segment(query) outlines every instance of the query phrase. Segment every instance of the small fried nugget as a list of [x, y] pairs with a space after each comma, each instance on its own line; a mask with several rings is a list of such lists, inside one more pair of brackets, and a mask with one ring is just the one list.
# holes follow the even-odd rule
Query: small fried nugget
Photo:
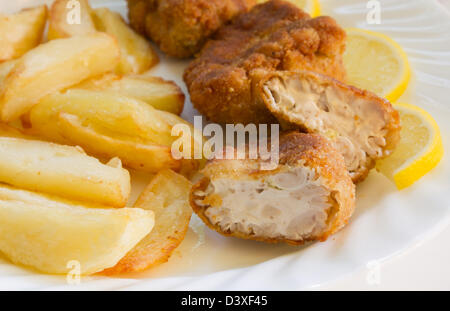
[[267, 71], [304, 69], [324, 74], [345, 81], [345, 70], [342, 59], [345, 48], [345, 31], [338, 26], [334, 19], [327, 17], [312, 18], [296, 6], [286, 1], [274, 0], [255, 6], [250, 12], [237, 16], [230, 25], [222, 27], [203, 49], [198, 58], [192, 62], [186, 70], [184, 76], [193, 106], [213, 122], [224, 123], [275, 123], [275, 119], [255, 93], [255, 85], [258, 81], [255, 72], [262, 69]]
[[354, 182], [359, 182], [365, 179], [377, 160], [390, 154], [395, 148], [400, 139], [400, 121], [398, 112], [394, 109], [390, 102], [368, 91], [364, 91], [319, 74], [307, 71], [282, 71], [278, 72], [261, 73], [258, 88], [260, 95], [266, 106], [279, 120], [281, 124], [290, 128], [299, 128], [310, 133], [319, 133], [330, 139], [335, 147], [344, 157], [346, 166]]
[[129, 14], [130, 22], [133, 28], [142, 34], [147, 36], [160, 46], [161, 50], [171, 56], [182, 58], [186, 58], [191, 57], [200, 50], [208, 38], [224, 24], [236, 15], [242, 12], [245, 12], [255, 4], [255, 0], [128, 0]]
[[355, 187], [346, 169], [342, 155], [334, 149], [327, 139], [317, 134], [306, 134], [295, 132], [289, 132], [281, 135], [279, 142], [279, 164], [274, 170], [261, 170], [261, 159], [229, 160], [211, 160], [201, 172], [202, 178], [192, 188], [190, 198], [192, 208], [209, 227], [224, 235], [267, 242], [285, 242], [290, 244], [299, 245], [307, 241], [318, 240], [322, 241], [345, 226], [349, 220], [355, 208]]

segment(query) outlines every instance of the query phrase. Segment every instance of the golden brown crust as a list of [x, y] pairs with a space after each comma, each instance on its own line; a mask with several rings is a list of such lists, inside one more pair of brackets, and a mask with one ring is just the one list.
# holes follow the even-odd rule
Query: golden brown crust
[[306, 166], [316, 169], [322, 177], [327, 188], [331, 190], [331, 194], [334, 200], [338, 199], [338, 209], [331, 217], [329, 225], [329, 229], [316, 239], [323, 241], [330, 235], [336, 232], [346, 225], [354, 211], [355, 205], [355, 187], [345, 166], [344, 158], [331, 144], [329, 140], [318, 134], [303, 134], [296, 132], [289, 132], [280, 138], [280, 164], [293, 166], [297, 162], [303, 160]]
[[[386, 145], [383, 149], [383, 154], [380, 158], [389, 154], [394, 150], [400, 139], [400, 134], [401, 126], [398, 111], [394, 109], [391, 103], [385, 99], [380, 97], [369, 91], [360, 89], [346, 84], [330, 77], [312, 72], [300, 70], [294, 71], [270, 71], [272, 72], [262, 71], [258, 71], [258, 83], [257, 87], [259, 96], [261, 97], [265, 105], [278, 120], [287, 128], [297, 128], [310, 133], [314, 132], [302, 123], [291, 114], [286, 114], [280, 109], [268, 98], [263, 90], [264, 84], [272, 78], [277, 77], [284, 79], [289, 79], [289, 77], [307, 79], [317, 85], [325, 87], [331, 85], [344, 93], [348, 93], [355, 98], [364, 99], [372, 105], [377, 105], [378, 109], [383, 112], [385, 123], [386, 136], [385, 134]], [[370, 171], [375, 165], [376, 158], [372, 158], [367, 155], [366, 162], [352, 177], [353, 181], [356, 183], [363, 181], [367, 176]]]
[[257, 81], [254, 70], [263, 69], [267, 71], [305, 69], [329, 75], [341, 80], [345, 79], [345, 71], [342, 60], [342, 55], [345, 49], [345, 33], [331, 17], [312, 18], [294, 5], [285, 1], [274, 0], [256, 6], [249, 12], [236, 17], [231, 24], [221, 28], [205, 46], [197, 59], [191, 63], [185, 72], [184, 79], [188, 87], [194, 106], [211, 120], [220, 123], [268, 123], [276, 121], [254, 93], [254, 86]]
[[188, 230], [192, 212], [188, 202], [189, 196], [189, 191], [192, 185], [186, 178], [170, 170], [162, 170], [152, 180], [136, 201], [134, 207], [151, 210], [155, 213], [155, 225], [150, 233], [145, 237], [117, 263], [114, 267], [107, 269], [102, 272], [103, 275], [111, 275], [123, 273], [142, 271], [159, 265], [168, 261], [176, 248], [181, 244], [185, 237]]
[[[323, 241], [330, 235], [338, 231], [347, 224], [355, 208], [355, 187], [346, 169], [342, 155], [334, 149], [326, 138], [316, 134], [305, 134], [293, 131], [281, 135], [279, 143], [280, 160], [278, 166], [275, 170], [267, 171], [260, 170], [258, 160], [211, 160], [201, 172], [203, 178], [193, 186], [190, 195], [190, 202], [194, 211], [203, 221], [207, 226], [223, 235], [272, 243], [282, 242], [295, 245], [300, 245], [308, 241], [318, 240]], [[206, 190], [211, 180], [226, 178], [233, 180], [252, 179], [262, 179], [267, 176], [273, 175], [283, 170], [298, 166], [299, 163], [315, 170], [323, 182], [324, 186], [330, 190], [330, 200], [333, 204], [333, 208], [329, 212], [328, 229], [317, 236], [310, 237], [300, 240], [293, 240], [278, 238], [270, 238], [250, 236], [241, 232], [224, 232], [220, 226], [212, 224], [204, 212], [210, 207], [197, 204], [199, 197], [196, 193]], [[219, 205], [221, 200], [217, 200]]]
[[175, 57], [184, 58], [190, 57], [199, 51], [209, 37], [218, 29], [236, 15], [242, 12], [246, 12], [249, 8], [255, 4], [255, 0], [128, 0], [129, 14], [130, 22], [133, 28], [142, 34], [146, 35], [160, 46], [161, 50], [170, 55]]

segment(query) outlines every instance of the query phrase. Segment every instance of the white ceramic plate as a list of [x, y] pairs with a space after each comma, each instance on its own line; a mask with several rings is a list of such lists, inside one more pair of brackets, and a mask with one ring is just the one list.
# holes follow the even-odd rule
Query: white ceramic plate
[[[264, 244], [223, 237], [208, 229], [194, 216], [187, 237], [167, 264], [146, 272], [113, 278], [96, 276], [82, 278], [81, 285], [67, 285], [65, 277], [42, 275], [22, 267], [14, 266], [0, 256], [0, 289], [15, 290], [63, 290], [67, 289], [102, 290], [124, 289], [129, 290], [252, 290], [260, 289], [279, 290], [294, 290], [308, 288], [351, 274], [369, 262], [380, 263], [385, 259], [400, 255], [443, 227], [450, 219], [450, 202], [448, 195], [450, 188], [450, 163], [448, 153], [450, 146], [450, 18], [443, 8], [429, 0], [391, 0], [381, 1], [381, 24], [371, 25], [366, 24], [367, 0], [321, 0], [323, 13], [335, 17], [343, 27], [357, 27], [370, 29], [388, 34], [400, 43], [408, 54], [415, 75], [408, 90], [400, 100], [423, 107], [432, 114], [439, 124], [447, 152], [439, 166], [413, 186], [400, 192], [384, 177], [374, 172], [357, 189], [357, 210], [349, 226], [325, 242], [302, 247]], [[151, 74], [174, 80], [186, 90], [181, 77], [187, 62], [170, 59], [161, 55], [161, 64], [152, 70]], [[51, 1], [16, 0], [0, 2], [0, 12], [13, 12], [21, 8]], [[91, 1], [94, 6], [107, 6], [126, 15], [125, 1]], [[143, 188], [148, 177], [141, 174], [134, 177], [135, 195]], [[196, 113], [189, 102], [182, 116], [191, 121]]]

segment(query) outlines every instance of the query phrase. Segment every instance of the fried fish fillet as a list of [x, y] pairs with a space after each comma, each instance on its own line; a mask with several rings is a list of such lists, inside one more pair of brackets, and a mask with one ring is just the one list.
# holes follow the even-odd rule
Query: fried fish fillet
[[330, 17], [313, 18], [294, 5], [286, 1], [274, 0], [253, 7], [250, 12], [242, 14], [235, 18], [231, 24], [221, 28], [205, 46], [197, 59], [193, 61], [185, 71], [184, 79], [188, 87], [192, 103], [199, 111], [213, 121], [220, 123], [268, 123], [276, 121], [254, 92], [254, 85], [257, 81], [254, 72], [260, 69], [268, 71], [305, 69], [328, 75], [340, 80], [345, 80], [345, 71], [342, 59], [342, 55], [345, 49], [345, 31]]
[[152, 40], [160, 46], [161, 50], [169, 55], [180, 58], [185, 58], [190, 57], [199, 51], [208, 38], [218, 29], [236, 15], [242, 12], [246, 12], [249, 8], [255, 4], [255, 0], [128, 0], [129, 14], [130, 22], [133, 28], [142, 34], [146, 35]]
[[344, 157], [346, 166], [354, 182], [362, 181], [374, 166], [377, 159], [387, 156], [393, 151], [400, 138], [400, 128], [399, 114], [392, 106], [390, 102], [370, 92], [361, 90], [338, 81], [329, 77], [308, 71], [281, 71], [279, 72], [261, 73], [258, 86], [259, 93], [267, 108], [279, 119], [281, 124], [291, 127], [294, 126], [311, 133], [319, 133], [329, 138], [337, 149]]
[[268, 242], [286, 242], [290, 244], [299, 245], [307, 241], [319, 240], [323, 241], [346, 225], [355, 208], [355, 187], [346, 169], [342, 155], [334, 149], [327, 139], [317, 134], [306, 134], [295, 132], [289, 132], [281, 136], [279, 142], [279, 165], [273, 170], [261, 170], [261, 160], [211, 160], [201, 172], [203, 177], [192, 188], [190, 198], [192, 208], [209, 227], [223, 235]]

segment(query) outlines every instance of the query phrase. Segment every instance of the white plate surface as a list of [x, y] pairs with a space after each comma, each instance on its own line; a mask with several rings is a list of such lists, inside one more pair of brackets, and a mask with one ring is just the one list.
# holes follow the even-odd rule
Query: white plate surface
[[[321, 0], [323, 13], [334, 17], [343, 27], [359, 27], [386, 33], [400, 43], [408, 54], [414, 73], [413, 79], [407, 91], [400, 100], [423, 107], [432, 114], [440, 126], [446, 150], [443, 161], [432, 172], [408, 189], [399, 192], [387, 179], [373, 171], [369, 178], [357, 187], [357, 209], [349, 226], [324, 243], [316, 243], [302, 247], [264, 244], [223, 237], [208, 229], [194, 216], [187, 237], [168, 263], [150, 271], [113, 278], [97, 276], [83, 278], [80, 285], [67, 285], [65, 277], [42, 275], [22, 267], [12, 265], [0, 255], [0, 290], [231, 290], [254, 290], [258, 289], [287, 290], [308, 289], [350, 275], [371, 262], [380, 263], [415, 247], [448, 225], [450, 218], [450, 163], [448, 154], [450, 143], [450, 18], [443, 8], [429, 0], [381, 0], [381, 24], [367, 25], [367, 0]], [[181, 77], [187, 62], [170, 59], [161, 55], [161, 63], [149, 73], [176, 81], [186, 91]], [[0, 12], [13, 12], [23, 7], [52, 2], [35, 0], [18, 0], [14, 1], [0, 1]], [[125, 1], [91, 1], [94, 6], [107, 6], [126, 15]], [[145, 186], [148, 176], [136, 173], [134, 196]], [[196, 113], [188, 101], [183, 117], [191, 121]]]

